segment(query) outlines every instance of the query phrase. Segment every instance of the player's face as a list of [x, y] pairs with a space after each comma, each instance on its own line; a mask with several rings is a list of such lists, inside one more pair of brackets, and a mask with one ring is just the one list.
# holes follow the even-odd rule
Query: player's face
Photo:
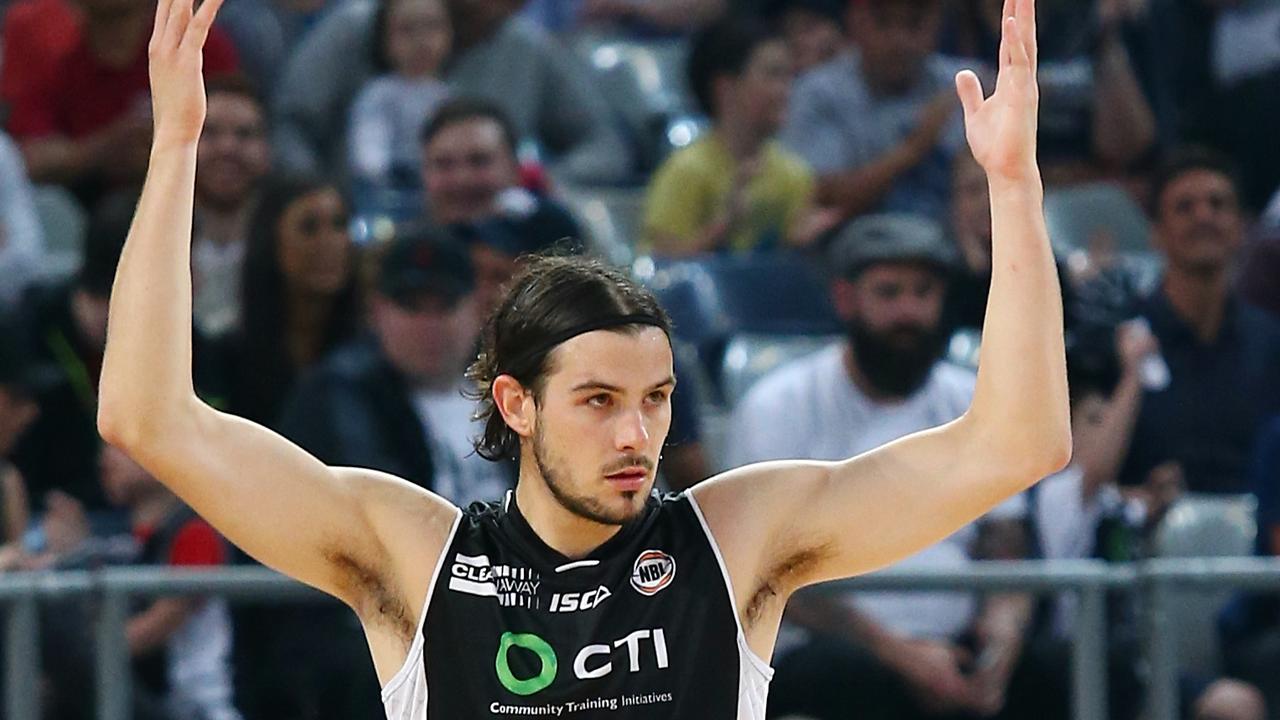
[[1192, 274], [1220, 272], [1227, 266], [1241, 246], [1243, 234], [1243, 221], [1236, 193], [1229, 178], [1210, 169], [1187, 171], [1167, 185], [1158, 201], [1155, 241], [1172, 268]]
[[674, 386], [673, 357], [667, 336], [658, 328], [647, 328], [634, 334], [606, 330], [590, 332], [567, 341], [554, 351], [551, 371], [546, 379], [538, 409], [533, 444], [535, 458], [542, 477], [560, 504], [577, 516], [604, 524], [619, 525], [639, 514], [654, 483], [660, 452], [671, 424], [670, 396]]

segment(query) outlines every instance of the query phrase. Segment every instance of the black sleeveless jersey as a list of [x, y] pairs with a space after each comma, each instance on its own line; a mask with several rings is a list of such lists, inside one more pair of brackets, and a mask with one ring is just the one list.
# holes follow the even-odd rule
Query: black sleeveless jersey
[[500, 503], [476, 504], [461, 513], [436, 571], [419, 631], [404, 666], [382, 691], [389, 720], [454, 720], [497, 717], [658, 718], [697, 720], [763, 720], [770, 668], [748, 649], [737, 618], [721, 556], [693, 498], [687, 495], [652, 496], [640, 516], [585, 558], [571, 561], [543, 543], [517, 509], [513, 492]]

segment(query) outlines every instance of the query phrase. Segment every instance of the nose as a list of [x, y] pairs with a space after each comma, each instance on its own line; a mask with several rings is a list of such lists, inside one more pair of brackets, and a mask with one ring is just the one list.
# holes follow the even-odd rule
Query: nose
[[616, 420], [615, 433], [615, 448], [619, 451], [640, 451], [646, 448], [649, 438], [649, 434], [642, 413], [638, 410], [625, 412]]

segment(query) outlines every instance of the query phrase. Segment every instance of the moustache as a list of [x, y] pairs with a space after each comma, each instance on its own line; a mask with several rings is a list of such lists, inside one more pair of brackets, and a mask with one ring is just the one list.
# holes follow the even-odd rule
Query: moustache
[[608, 475], [634, 467], [642, 467], [648, 472], [652, 472], [655, 464], [648, 457], [640, 455], [627, 456], [606, 467], [601, 474]]

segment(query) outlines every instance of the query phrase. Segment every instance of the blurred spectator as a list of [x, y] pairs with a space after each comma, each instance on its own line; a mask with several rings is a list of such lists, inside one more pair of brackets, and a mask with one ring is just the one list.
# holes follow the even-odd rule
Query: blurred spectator
[[241, 286], [244, 308], [248, 308], [236, 333], [225, 343], [230, 351], [226, 360], [229, 411], [269, 427], [277, 427], [283, 403], [288, 398], [298, 377], [321, 361], [325, 355], [356, 335], [360, 318], [356, 251], [348, 232], [348, 207], [336, 188], [329, 182], [312, 177], [282, 176], [266, 180], [249, 226]]
[[[1280, 317], [1280, 216], [1275, 223], [1263, 226], [1245, 254], [1245, 259], [1242, 264], [1239, 288], [1241, 296], [1251, 303], [1269, 312], [1275, 316]], [[1280, 197], [1275, 207], [1280, 214]]]
[[[60, 489], [92, 511], [107, 507], [98, 478], [97, 458], [100, 441], [96, 425], [97, 389], [107, 328], [108, 303], [117, 264], [133, 217], [137, 196], [121, 195], [104, 200], [89, 221], [83, 263], [74, 278], [53, 286], [36, 288], [26, 296], [17, 313], [24, 341], [30, 344], [36, 362], [55, 368], [56, 379], [37, 396], [41, 414], [15, 448], [12, 459], [27, 480], [33, 505], [40, 502], [50, 490]], [[217, 366], [202, 335], [193, 336], [196, 389], [212, 401], [222, 388]]]
[[540, 252], [558, 244], [570, 249], [579, 246], [583, 233], [573, 216], [559, 203], [521, 188], [514, 130], [506, 114], [498, 106], [482, 100], [459, 98], [444, 104], [422, 131], [422, 163], [427, 223], [444, 226], [470, 246], [476, 268], [481, 312], [497, 307], [501, 285], [514, 274], [517, 255]]
[[0, 269], [0, 309], [15, 304], [24, 289], [39, 277], [44, 251], [43, 232], [34, 202], [32, 186], [28, 180], [21, 154], [8, 135], [0, 131]]
[[846, 38], [843, 23], [845, 4], [842, 0], [770, 0], [763, 6], [766, 16], [781, 32], [790, 50], [793, 68], [797, 75], [833, 60], [845, 48]]
[[338, 0], [227, 0], [218, 12], [217, 25], [224, 30], [234, 43], [244, 71], [267, 99], [273, 96], [277, 80], [289, 56], [303, 38], [331, 10], [342, 3]]
[[[984, 324], [992, 274], [992, 236], [990, 194], [985, 172], [965, 146], [956, 155], [952, 168], [952, 186], [950, 210], [950, 234], [955, 242], [961, 261], [949, 284], [945, 304], [948, 329], [981, 329]], [[1077, 325], [1076, 294], [1064, 263], [1058, 262], [1057, 266], [1060, 286], [1063, 298], [1065, 328], [1071, 329]]]
[[[1224, 630], [1223, 645], [1225, 668], [1233, 675], [1257, 684], [1266, 696], [1271, 718], [1280, 717], [1280, 599], [1273, 594], [1248, 595], [1229, 609], [1222, 624]], [[1250, 488], [1258, 500], [1257, 523], [1257, 553], [1261, 556], [1280, 557], [1280, 414], [1269, 420], [1259, 435], [1249, 470]]]
[[[585, 66], [540, 29], [512, 15], [520, 4], [511, 0], [447, 0], [454, 29], [453, 52], [447, 65], [446, 78], [456, 95], [473, 95], [490, 99], [511, 117], [519, 138], [535, 140], [547, 154], [553, 168], [578, 181], [607, 181], [621, 179], [630, 171], [628, 150]], [[376, 72], [377, 42], [374, 23], [378, 3], [367, 0], [353, 0], [332, 12], [297, 49], [286, 69], [276, 97], [276, 148], [285, 167], [295, 169], [341, 168], [346, 158], [344, 137], [350, 104], [361, 87]]]
[[728, 5], [727, 0], [532, 0], [525, 4], [521, 14], [554, 34], [569, 32], [593, 26], [613, 26], [635, 34], [672, 33], [690, 32], [724, 15]]
[[77, 5], [69, 0], [20, 0], [7, 4], [4, 13], [4, 24], [0, 44], [0, 93], [6, 107], [11, 108], [20, 99], [42, 91], [54, 82], [60, 61], [77, 45], [80, 37], [80, 24], [83, 20], [81, 11]]
[[107, 327], [108, 301], [115, 272], [132, 217], [134, 206], [132, 197], [118, 197], [104, 202], [89, 224], [83, 264], [73, 279], [55, 286], [38, 288], [29, 294], [20, 309], [23, 333], [40, 360], [58, 369], [58, 382], [38, 395], [41, 414], [15, 448], [13, 460], [27, 479], [33, 503], [41, 501], [47, 492], [58, 488], [93, 510], [107, 507], [98, 479], [97, 466], [99, 439], [96, 427], [96, 394]]
[[417, 169], [421, 161], [421, 130], [448, 95], [448, 88], [440, 77], [444, 62], [449, 54], [452, 34], [444, 0], [385, 0], [378, 9], [375, 25], [384, 73], [366, 83], [354, 102], [349, 134], [352, 172], [356, 181], [371, 188], [417, 186]]
[[[842, 460], [913, 432], [951, 422], [966, 411], [976, 383], [972, 372], [941, 362], [943, 306], [947, 271], [955, 260], [941, 228], [929, 220], [906, 216], [873, 216], [855, 221], [840, 233], [833, 246], [832, 265], [837, 277], [831, 290], [837, 310], [848, 326], [849, 339], [784, 367], [763, 378], [734, 410], [729, 465], [786, 458]], [[975, 599], [965, 594], [860, 593], [844, 596], [801, 594], [791, 600], [786, 619], [821, 635], [798, 647], [780, 638], [770, 704], [770, 716], [794, 713], [826, 720], [849, 717], [851, 707], [863, 718], [902, 718], [968, 711], [991, 716], [1002, 708], [1011, 675], [1018, 661], [1031, 603], [1020, 596], [994, 595], [979, 608]], [[987, 517], [988, 552], [1006, 559], [1025, 555], [1024, 500], [1018, 496]], [[901, 563], [903, 567], [958, 567], [976, 555], [979, 531], [976, 523]], [[969, 651], [984, 659], [979, 667], [966, 661]]]
[[[134, 675], [132, 716], [141, 720], [238, 720], [242, 717], [233, 704], [232, 674], [230, 664], [232, 627], [225, 599], [183, 596], [158, 598], [140, 605], [129, 618], [124, 629]], [[191, 569], [227, 564], [227, 546], [221, 536], [163, 485], [116, 448], [104, 444], [101, 453], [101, 484], [109, 501], [129, 512], [130, 538], [93, 537], [84, 508], [68, 495], [53, 496], [47, 521], [52, 551], [39, 558], [39, 565], [59, 569], [84, 569], [110, 565], [144, 565]], [[90, 667], [74, 668], [75, 658], [84, 663], [89, 658], [66, 647], [60, 647], [53, 680], [57, 696], [75, 693], [82, 681], [65, 675], [69, 671], [91, 676]], [[52, 630], [54, 642], [82, 644], [89, 627], [79, 615], [63, 616]], [[61, 717], [89, 717], [86, 706], [92, 699], [59, 698]]]
[[246, 81], [226, 78], [212, 81], [207, 86], [207, 113], [198, 148], [195, 192], [194, 237], [192, 252], [195, 319], [202, 332], [211, 337], [223, 335], [236, 327], [240, 319], [240, 283], [250, 216], [257, 200], [260, 181], [270, 168], [270, 149], [267, 139], [267, 118], [261, 100]]
[[807, 160], [818, 174], [818, 202], [838, 208], [846, 218], [872, 211], [913, 212], [942, 220], [948, 207], [951, 159], [964, 143], [962, 121], [953, 78], [962, 65], [937, 53], [943, 0], [849, 0], [849, 30], [856, 46], [800, 78], [782, 137], [787, 146]]
[[470, 439], [480, 431], [471, 418], [475, 405], [464, 396], [464, 372], [480, 332], [473, 266], [466, 248], [437, 229], [422, 228], [395, 239], [382, 259], [370, 312], [375, 337], [353, 343], [335, 353], [298, 385], [287, 405], [280, 424], [280, 431], [330, 465], [370, 467], [397, 475], [464, 506], [475, 500], [495, 500], [512, 484], [513, 468], [485, 460], [474, 453]]
[[21, 541], [28, 525], [29, 507], [25, 481], [20, 471], [10, 463], [10, 455], [22, 436], [40, 414], [36, 398], [47, 378], [20, 346], [20, 337], [12, 326], [12, 320], [5, 319], [0, 325], [4, 340], [0, 342], [0, 571], [12, 569], [18, 566], [23, 555]]
[[648, 187], [644, 244], [655, 254], [670, 257], [729, 251], [740, 252], [809, 244], [839, 218], [826, 218], [812, 209], [813, 177], [807, 166], [773, 139], [785, 118], [792, 76], [786, 43], [756, 19], [733, 18], [712, 26], [695, 36], [689, 62], [690, 85], [703, 111], [712, 119], [712, 129], [694, 143], [672, 155], [657, 172]]
[[1162, 68], [1172, 97], [1168, 110], [1176, 114], [1178, 130], [1183, 141], [1207, 144], [1225, 151], [1241, 169], [1240, 201], [1251, 210], [1259, 210], [1280, 183], [1280, 143], [1275, 143], [1274, 130], [1280, 120], [1280, 93], [1275, 92], [1280, 79], [1280, 6], [1269, 0], [1154, 0], [1151, 15], [1161, 41], [1156, 45], [1158, 67]]
[[[147, 163], [151, 134], [147, 42], [153, 23], [154, 3], [149, 0], [84, 0], [78, 4], [84, 15], [74, 42], [65, 53], [48, 59], [56, 69], [33, 68], [37, 78], [13, 80], [22, 93], [14, 98], [8, 129], [21, 145], [32, 180], [72, 186], [89, 206], [101, 195], [104, 185], [130, 185], [141, 181]], [[236, 70], [235, 50], [225, 35], [215, 29], [204, 49], [204, 70], [206, 77], [216, 77]], [[6, 74], [17, 70], [6, 66]]]
[[[1156, 140], [1156, 119], [1135, 72], [1126, 41], [1126, 30], [1146, 27], [1146, 0], [1073, 0], [1069, 2], [1043, 2], [1038, 8], [1040, 28], [1052, 28], [1052, 32], [1041, 32], [1038, 77], [1041, 91], [1038, 150], [1046, 181], [1051, 184], [1129, 168], [1149, 154]], [[956, 32], [962, 36], [956, 50], [994, 65], [997, 59], [1003, 0], [969, 0], [966, 21]]]
[[1141, 482], [1154, 467], [1174, 460], [1182, 465], [1189, 490], [1200, 492], [1242, 492], [1248, 489], [1245, 477], [1248, 452], [1264, 419], [1280, 410], [1280, 321], [1242, 300], [1232, 288], [1232, 271], [1243, 242], [1244, 225], [1235, 178], [1227, 161], [1207, 151], [1185, 150], [1170, 157], [1153, 180], [1154, 245], [1164, 258], [1165, 271], [1157, 290], [1138, 304], [1137, 313], [1146, 319], [1158, 339], [1171, 378], [1164, 388], [1149, 388], [1138, 419], [1131, 448], [1122, 477], [1126, 483]]

